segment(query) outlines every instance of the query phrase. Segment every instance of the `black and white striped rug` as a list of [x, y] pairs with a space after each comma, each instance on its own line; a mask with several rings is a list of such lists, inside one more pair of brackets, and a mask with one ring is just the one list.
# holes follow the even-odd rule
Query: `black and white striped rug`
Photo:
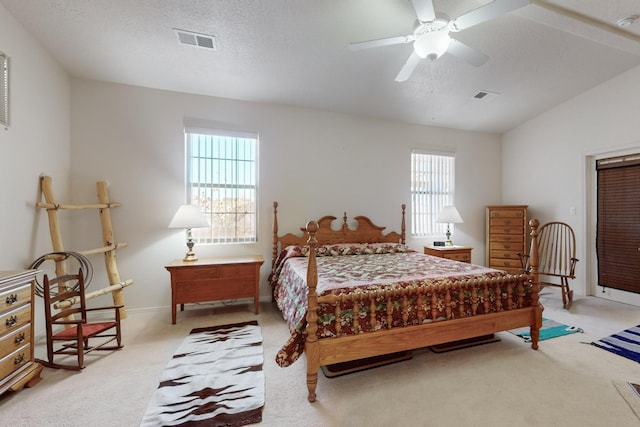
[[263, 355], [261, 330], [256, 321], [236, 324], [194, 329], [176, 351], [162, 375], [159, 386], [152, 398], [141, 423], [143, 427], [170, 426], [239, 426], [261, 422], [264, 403], [265, 383], [262, 367], [264, 359]]

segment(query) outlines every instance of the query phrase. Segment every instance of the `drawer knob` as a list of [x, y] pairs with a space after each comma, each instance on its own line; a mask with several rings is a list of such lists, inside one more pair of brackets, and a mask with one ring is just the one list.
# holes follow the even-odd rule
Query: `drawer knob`
[[14, 365], [18, 365], [22, 364], [25, 360], [25, 355], [26, 354], [22, 353], [21, 354], [15, 357], [14, 360]]
[[12, 305], [18, 302], [18, 295], [16, 294], [12, 294], [6, 297], [6, 304], [8, 305]]
[[15, 336], [14, 342], [17, 346], [18, 345], [25, 341], [26, 337], [25, 333], [24, 332]]
[[6, 326], [10, 327], [15, 325], [18, 321], [18, 319], [16, 315], [13, 315], [6, 319]]

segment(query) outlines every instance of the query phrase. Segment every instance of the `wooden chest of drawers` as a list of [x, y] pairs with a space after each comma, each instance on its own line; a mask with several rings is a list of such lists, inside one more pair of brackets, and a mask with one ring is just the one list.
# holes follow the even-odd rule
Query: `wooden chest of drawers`
[[469, 263], [471, 263], [471, 255], [472, 247], [458, 246], [424, 246], [424, 252], [425, 254], [454, 260]]
[[15, 391], [19, 390], [26, 386], [34, 386], [40, 379], [41, 365], [35, 362], [33, 345], [34, 341], [33, 314], [34, 289], [36, 270], [29, 270], [25, 271], [0, 271], [0, 395], [8, 390]]
[[527, 205], [506, 205], [504, 206], [486, 206], [486, 266], [506, 271], [512, 274], [520, 274], [522, 272], [519, 254], [528, 253], [528, 242]]
[[254, 256], [225, 257], [199, 260], [194, 262], [175, 261], [165, 267], [171, 273], [172, 305], [172, 323], [176, 324], [176, 305], [180, 304], [183, 311], [185, 303], [193, 303], [237, 298], [254, 297], [255, 314], [259, 313], [259, 289], [260, 267], [264, 261], [262, 256]]

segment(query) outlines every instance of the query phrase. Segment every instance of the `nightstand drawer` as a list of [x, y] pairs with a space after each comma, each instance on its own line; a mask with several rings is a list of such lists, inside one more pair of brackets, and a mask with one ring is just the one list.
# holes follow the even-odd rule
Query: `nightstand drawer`
[[469, 253], [454, 253], [448, 254], [444, 253], [444, 258], [450, 259], [458, 261], [470, 263], [471, 261], [471, 257]]
[[424, 246], [424, 254], [453, 260], [461, 262], [471, 263], [471, 254], [472, 248], [463, 246]]
[[184, 280], [188, 281], [209, 280], [217, 279], [234, 278], [242, 276], [254, 277], [256, 270], [255, 265], [245, 264], [238, 264], [236, 265], [218, 265], [203, 267], [200, 266], [187, 269], [180, 269], [174, 272], [176, 281], [179, 282]]

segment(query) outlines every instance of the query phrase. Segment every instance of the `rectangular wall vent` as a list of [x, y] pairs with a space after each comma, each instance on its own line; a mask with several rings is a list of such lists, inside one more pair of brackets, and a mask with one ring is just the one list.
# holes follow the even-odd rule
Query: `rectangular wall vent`
[[487, 91], [480, 91], [472, 97], [475, 99], [477, 99], [481, 100], [486, 101], [486, 102], [491, 101], [500, 95], [501, 94], [493, 92]]
[[178, 29], [174, 29], [180, 43], [193, 46], [212, 50], [216, 51], [216, 43], [215, 36], [197, 33]]

